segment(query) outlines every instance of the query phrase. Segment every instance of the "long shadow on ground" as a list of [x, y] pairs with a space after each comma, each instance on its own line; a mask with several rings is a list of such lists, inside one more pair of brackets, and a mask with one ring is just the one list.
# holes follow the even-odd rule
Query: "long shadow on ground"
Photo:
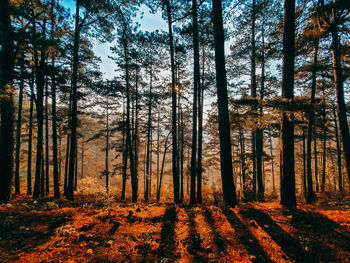
[[301, 246], [299, 241], [293, 238], [290, 234], [285, 231], [267, 214], [257, 209], [253, 208], [241, 210], [240, 214], [250, 219], [254, 219], [260, 226], [281, 248], [288, 256], [289, 258], [298, 262], [317, 262], [319, 261], [314, 253], [309, 253]]
[[[337, 251], [330, 249], [332, 248], [326, 244], [331, 244], [338, 249], [349, 252], [350, 250], [350, 233], [343, 227], [334, 221], [319, 213], [297, 210], [292, 213], [292, 218], [291, 223], [294, 228], [298, 230], [302, 237], [307, 239], [309, 243], [310, 249], [320, 258], [324, 261], [329, 262], [336, 261], [340, 262], [342, 260], [337, 258]], [[317, 236], [316, 241], [314, 236]]]
[[203, 255], [205, 252], [202, 248], [201, 244], [203, 240], [199, 233], [197, 232], [196, 228], [196, 224], [194, 220], [195, 219], [195, 215], [192, 209], [188, 208], [184, 210], [188, 216], [189, 220], [189, 225], [190, 227], [189, 232], [190, 236], [188, 240], [184, 242], [188, 242], [188, 251], [193, 257], [193, 262], [208, 262], [208, 261], [204, 255]]
[[227, 245], [226, 241], [215, 228], [215, 221], [210, 210], [206, 207], [203, 208], [205, 218], [213, 234], [214, 238], [214, 242], [219, 252], [225, 251], [227, 247]]
[[[72, 218], [66, 214], [38, 214], [30, 212], [20, 213], [22, 212], [8, 213], [4, 213], [0, 212], [0, 247], [3, 247], [0, 250], [0, 261], [10, 261], [18, 258], [18, 254], [17, 250], [20, 249], [21, 253], [33, 250], [36, 247], [48, 241], [55, 233], [55, 229], [59, 227]], [[7, 252], [3, 250], [4, 247], [9, 248]]]
[[165, 259], [163, 258], [174, 260], [175, 258], [176, 243], [175, 240], [175, 226], [177, 219], [176, 206], [172, 205], [166, 208], [163, 220], [161, 232], [161, 238], [158, 253], [158, 255], [160, 259]]
[[245, 247], [251, 256], [252, 255], [256, 257], [250, 260], [253, 262], [258, 262], [256, 263], [267, 262], [272, 262], [271, 260], [264, 249], [260, 246], [258, 241], [250, 232], [246, 225], [228, 208], [222, 208], [223, 213], [234, 230], [237, 237], [240, 243], [245, 246]]

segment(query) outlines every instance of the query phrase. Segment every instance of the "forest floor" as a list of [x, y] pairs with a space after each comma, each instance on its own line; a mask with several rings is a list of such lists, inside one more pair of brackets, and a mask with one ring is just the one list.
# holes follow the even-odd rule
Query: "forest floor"
[[89, 196], [77, 196], [74, 202], [49, 199], [35, 201], [22, 195], [16, 198], [8, 204], [0, 206], [0, 262], [178, 262], [350, 262], [350, 196], [339, 200], [321, 202], [314, 206], [308, 205], [298, 206], [297, 210], [286, 210], [276, 202], [240, 204], [239, 208], [233, 209], [208, 205], [191, 206], [153, 203], [149, 204], [141, 203], [133, 204], [117, 202], [106, 203]]

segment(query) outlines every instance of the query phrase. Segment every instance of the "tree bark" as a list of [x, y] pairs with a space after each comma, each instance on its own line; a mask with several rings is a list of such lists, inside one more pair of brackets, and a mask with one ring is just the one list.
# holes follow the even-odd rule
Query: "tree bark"
[[48, 107], [48, 85], [46, 82], [45, 89], [45, 184], [45, 195], [48, 195], [49, 193], [49, 134]]
[[341, 148], [339, 139], [338, 124], [337, 118], [336, 109], [335, 105], [333, 103], [333, 110], [335, 129], [336, 142], [337, 150], [337, 158], [338, 176], [338, 181], [339, 187], [338, 185], [339, 192], [341, 192], [343, 191], [342, 180], [342, 169], [341, 152]]
[[15, 195], [20, 194], [20, 156], [21, 138], [21, 134], [22, 114], [23, 95], [24, 83], [23, 75], [20, 82], [19, 98], [18, 109], [17, 125], [16, 134], [16, 145], [15, 170]]
[[224, 41], [224, 35], [222, 13], [222, 0], [213, 0], [213, 19], [214, 29], [215, 51], [216, 80], [218, 103], [219, 133], [220, 141], [220, 152], [221, 174], [223, 194], [226, 205], [233, 207], [237, 204], [235, 187], [233, 177], [231, 147], [230, 128], [228, 109], [227, 85], [225, 64]]
[[0, 15], [0, 25], [2, 29], [2, 38], [0, 41], [2, 48], [0, 52], [0, 95], [2, 95], [1, 102], [1, 126], [0, 149], [0, 165], [1, 169], [0, 178], [1, 181], [0, 186], [0, 203], [5, 203], [9, 201], [11, 193], [11, 185], [13, 173], [13, 134], [14, 126], [13, 128], [14, 114], [14, 104], [13, 100], [14, 96], [14, 91], [12, 85], [13, 78], [14, 60], [13, 34], [12, 29], [10, 13], [10, 6], [8, 0], [4, 0], [1, 2]]
[[170, 0], [165, 0], [166, 10], [167, 8], [167, 14], [169, 34], [170, 55], [171, 61], [171, 72], [172, 80], [171, 84], [172, 96], [172, 159], [173, 179], [174, 201], [175, 203], [179, 203], [179, 176], [177, 164], [178, 151], [177, 146], [177, 112], [176, 108], [177, 100], [177, 96], [175, 84], [175, 68], [174, 53], [174, 49], [172, 27], [172, 18], [171, 11]]
[[105, 161], [106, 183], [106, 190], [107, 196], [109, 193], [109, 107], [108, 94], [107, 97], [107, 101], [106, 118], [106, 157]]
[[[341, 133], [342, 140], [345, 160], [348, 178], [350, 182], [350, 139], [349, 128], [347, 120], [347, 116], [345, 100], [344, 91], [344, 80], [341, 62], [340, 46], [338, 25], [334, 24], [336, 25], [331, 25], [332, 45], [333, 69], [333, 73], [336, 84], [336, 90], [338, 109], [339, 126]], [[332, 12], [335, 12], [334, 8]]]
[[[282, 159], [283, 163], [281, 181], [281, 204], [286, 207], [296, 207], [295, 186], [294, 142], [294, 124], [292, 120], [290, 120], [286, 112], [283, 112], [282, 129], [281, 127], [282, 135], [281, 133], [282, 141]], [[282, 97], [292, 101], [294, 100], [294, 74], [295, 30], [295, 0], [284, 0], [284, 12], [283, 53], [282, 76]]]
[[75, 24], [74, 36], [73, 53], [73, 67], [71, 85], [72, 85], [71, 100], [72, 105], [71, 114], [71, 123], [70, 128], [71, 132], [70, 137], [70, 145], [69, 160], [68, 179], [67, 196], [66, 196], [68, 200], [74, 200], [74, 185], [75, 165], [77, 142], [77, 93], [78, 71], [79, 50], [80, 28], [79, 24], [80, 10], [80, 0], [76, 0]]
[[150, 153], [151, 133], [151, 124], [152, 120], [151, 116], [152, 112], [152, 69], [151, 67], [150, 77], [149, 92], [148, 111], [147, 131], [147, 146], [146, 155], [147, 153], [146, 160], [146, 182], [145, 187], [146, 187], [144, 195], [144, 199], [146, 203], [147, 202], [149, 201], [149, 190], [150, 170]]
[[[197, 126], [197, 112], [198, 94], [200, 83], [200, 78], [199, 55], [199, 48], [198, 33], [197, 10], [197, 0], [192, 0], [192, 14], [193, 28], [192, 26], [193, 32], [193, 39], [194, 61], [194, 91], [193, 95], [192, 126], [192, 142], [191, 165], [191, 184], [190, 199], [190, 203], [192, 204], [196, 203], [196, 174], [198, 177], [197, 168]], [[198, 179], [197, 183], [200, 180]]]
[[[45, 44], [42, 44], [41, 50], [41, 54], [40, 65], [38, 65], [37, 54], [34, 54], [36, 67], [37, 96], [36, 100], [37, 118], [37, 147], [36, 168], [34, 189], [33, 198], [38, 198], [41, 194], [41, 188], [43, 175], [41, 174], [42, 170], [43, 162], [43, 119], [44, 121], [43, 108], [44, 89], [45, 81], [45, 69], [46, 71], [45, 63], [46, 59], [45, 54], [46, 49]], [[43, 38], [45, 38], [46, 21], [44, 18], [43, 33]], [[36, 33], [36, 26], [34, 20], [34, 33]], [[34, 52], [36, 53], [36, 48], [34, 48]]]
[[[27, 170], [27, 195], [32, 195], [32, 144], [33, 120], [33, 113], [34, 103], [33, 94], [31, 94], [30, 97], [30, 107], [29, 124], [28, 143], [28, 151]], [[33, 84], [31, 81], [30, 83], [31, 87]]]
[[[53, 71], [51, 75], [51, 85], [52, 107], [52, 134], [53, 156], [53, 168], [54, 194], [54, 198], [60, 198], [60, 191], [59, 172], [58, 157], [57, 134], [57, 126], [56, 103], [56, 85], [55, 62], [55, 55], [53, 55], [52, 58], [51, 65], [53, 69]], [[54, 40], [54, 30], [56, 27], [54, 12], [55, 0], [51, 0], [51, 23], [52, 25], [51, 40]]]
[[[255, 17], [256, 1], [252, 0], [252, 9], [251, 42], [251, 95], [253, 98], [257, 97], [256, 72], [256, 55], [255, 34]], [[257, 134], [254, 127], [254, 129], [252, 132], [252, 152], [253, 174], [253, 198], [255, 201], [256, 195], [257, 172]], [[253, 110], [253, 112], [257, 110], [255, 106], [254, 105]]]

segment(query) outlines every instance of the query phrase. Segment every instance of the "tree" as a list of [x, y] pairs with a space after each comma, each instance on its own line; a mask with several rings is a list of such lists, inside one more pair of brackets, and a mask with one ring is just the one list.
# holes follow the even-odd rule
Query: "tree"
[[13, 33], [10, 15], [10, 5], [8, 0], [1, 0], [0, 21], [0, 34], [2, 48], [0, 52], [0, 88], [1, 110], [1, 126], [0, 149], [0, 162], [1, 172], [0, 179], [1, 177], [0, 190], [0, 203], [4, 203], [9, 201], [11, 192], [11, 184], [13, 173], [13, 127], [14, 113], [13, 96], [14, 91], [12, 86], [14, 63], [14, 52]]
[[230, 128], [228, 110], [227, 85], [225, 64], [224, 41], [224, 35], [222, 13], [222, 0], [213, 0], [213, 20], [214, 28], [215, 50], [216, 81], [218, 104], [219, 130], [220, 142], [221, 174], [223, 194], [225, 203], [229, 206], [233, 207], [237, 204], [235, 188], [233, 179], [232, 160], [231, 149]]
[[177, 144], [178, 146], [177, 139], [177, 109], [176, 111], [177, 96], [175, 82], [175, 71], [174, 50], [172, 20], [172, 13], [171, 9], [170, 0], [164, 0], [164, 4], [166, 8], [169, 33], [170, 59], [171, 57], [171, 76], [172, 82], [171, 80], [172, 102], [172, 161], [173, 177], [174, 199], [174, 203], [178, 203], [180, 199], [179, 196], [179, 174], [177, 165], [178, 163], [177, 159], [178, 157]]
[[[284, 111], [282, 118], [281, 136], [282, 148], [282, 160], [281, 189], [281, 205], [288, 207], [296, 207], [295, 186], [294, 154], [294, 129], [293, 116]], [[295, 39], [295, 0], [284, 0], [283, 44], [283, 53], [282, 76], [282, 98], [286, 98], [289, 102], [293, 102], [294, 98], [294, 55], [295, 45], [294, 43]]]
[[325, 4], [324, 0], [319, 0], [318, 5], [319, 9], [321, 26], [331, 34], [332, 40], [331, 46], [333, 63], [333, 73], [336, 86], [336, 94], [338, 107], [337, 108], [338, 112], [339, 124], [343, 144], [344, 154], [347, 172], [350, 181], [350, 139], [349, 128], [347, 118], [344, 90], [344, 82], [345, 78], [342, 67], [341, 52], [340, 26], [349, 20], [349, 7], [347, 1], [336, 1]]
[[[190, 203], [192, 204], [196, 203], [196, 182], [197, 166], [197, 162], [196, 160], [197, 156], [196, 151], [197, 153], [197, 112], [198, 96], [197, 96], [200, 85], [200, 77], [199, 54], [199, 44], [198, 33], [197, 4], [197, 0], [192, 0], [192, 14], [193, 26], [192, 24], [193, 32], [193, 40], [194, 62], [194, 68], [193, 72], [194, 76], [193, 84], [194, 86], [193, 91], [194, 89], [193, 102], [193, 110], [192, 114], [193, 114], [192, 120], [193, 124], [192, 131], [192, 142], [191, 163], [191, 182]], [[197, 197], [201, 197], [201, 192], [197, 193]], [[202, 183], [198, 179], [198, 183]], [[200, 188], [197, 189], [200, 190]]]

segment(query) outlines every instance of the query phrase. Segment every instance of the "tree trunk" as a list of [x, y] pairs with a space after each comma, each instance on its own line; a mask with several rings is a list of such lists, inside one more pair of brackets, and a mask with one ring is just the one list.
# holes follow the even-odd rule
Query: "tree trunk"
[[[56, 80], [54, 72], [51, 77], [52, 79], [51, 91], [52, 95], [52, 135], [53, 153], [53, 157], [54, 187], [54, 198], [60, 198], [60, 192], [59, 171], [58, 155], [57, 136], [57, 125], [56, 104]], [[55, 65], [55, 58], [52, 58], [52, 66], [54, 69]]]
[[[29, 125], [28, 144], [28, 151], [27, 170], [27, 195], [32, 195], [32, 150], [32, 144], [33, 120], [33, 111], [34, 103], [33, 94], [31, 94], [30, 99], [30, 108]], [[33, 84], [31, 81], [30, 83], [31, 87]]]
[[106, 157], [105, 161], [106, 183], [106, 190], [107, 196], [109, 193], [109, 107], [108, 94], [107, 97], [107, 101], [106, 118]]
[[13, 128], [14, 114], [14, 90], [12, 86], [13, 77], [14, 61], [13, 35], [11, 21], [9, 0], [5, 0], [1, 2], [0, 15], [0, 25], [2, 29], [2, 37], [0, 41], [2, 48], [0, 52], [0, 85], [1, 107], [1, 126], [0, 149], [0, 165], [1, 169], [0, 180], [1, 180], [0, 187], [0, 203], [5, 203], [9, 201], [11, 193], [11, 185], [13, 173], [13, 134], [14, 126]]
[[78, 71], [79, 49], [80, 29], [79, 23], [80, 11], [80, 0], [76, 0], [75, 24], [74, 36], [73, 55], [73, 67], [71, 85], [72, 85], [71, 100], [72, 105], [71, 114], [71, 123], [70, 128], [71, 132], [70, 139], [70, 144], [69, 163], [68, 176], [67, 199], [70, 200], [74, 200], [74, 185], [75, 165], [77, 142], [77, 93]]
[[[281, 181], [281, 204], [286, 207], [296, 207], [295, 186], [294, 142], [294, 124], [292, 120], [290, 120], [286, 112], [283, 113], [282, 128], [281, 127], [282, 135], [282, 159], [283, 163]], [[292, 101], [294, 100], [294, 74], [295, 30], [295, 0], [284, 0], [284, 22], [283, 45], [282, 83], [282, 97]]]
[[336, 142], [337, 150], [337, 158], [338, 176], [338, 181], [339, 187], [338, 185], [339, 191], [340, 192], [344, 191], [343, 190], [342, 181], [342, 169], [341, 152], [341, 148], [339, 139], [338, 124], [337, 118], [336, 109], [335, 105], [333, 103], [333, 111], [335, 127]]
[[138, 174], [138, 164], [139, 156], [138, 151], [139, 153], [138, 142], [139, 142], [138, 135], [138, 112], [139, 104], [138, 85], [138, 72], [136, 68], [136, 75], [135, 92], [136, 96], [135, 99], [136, 100], [135, 105], [135, 127], [134, 138], [135, 156], [134, 167], [135, 165], [134, 171], [136, 180], [137, 182]]
[[[258, 194], [258, 200], [260, 201], [264, 201], [264, 194], [265, 188], [264, 190], [263, 175], [263, 158], [264, 136], [264, 132], [262, 128], [258, 127], [256, 131], [256, 158], [257, 172]], [[262, 27], [262, 48], [261, 61], [262, 59], [261, 68], [261, 83], [260, 100], [262, 101], [264, 97], [265, 75], [265, 67], [264, 46], [264, 18], [263, 16]], [[260, 107], [260, 114], [262, 118], [263, 116], [263, 109], [261, 105]], [[255, 6], [255, 0], [253, 0], [254, 4]], [[255, 14], [254, 17], [255, 19]]]
[[160, 159], [160, 111], [158, 107], [158, 111], [157, 126], [157, 176], [156, 181], [157, 179], [156, 185], [156, 189], [158, 193], [159, 183], [159, 175], [160, 169], [159, 171]]
[[243, 193], [245, 198], [247, 198], [247, 186], [246, 177], [245, 170], [246, 172], [245, 161], [245, 141], [244, 134], [242, 130], [242, 128], [241, 127], [239, 131], [240, 141], [240, 148], [241, 166], [241, 176], [243, 183]]
[[232, 160], [231, 149], [230, 126], [228, 110], [228, 104], [226, 72], [225, 65], [224, 42], [224, 35], [222, 13], [222, 0], [213, 0], [213, 19], [214, 29], [215, 51], [216, 80], [218, 103], [219, 133], [220, 141], [220, 153], [221, 173], [223, 194], [226, 205], [233, 207], [237, 204], [235, 187], [233, 179]]
[[65, 166], [64, 183], [64, 196], [67, 197], [68, 191], [68, 169], [69, 163], [70, 141], [70, 134], [67, 134], [66, 145], [66, 155]]
[[46, 182], [45, 189], [45, 195], [48, 195], [49, 193], [49, 132], [48, 113], [48, 85], [46, 82], [45, 89], [45, 173], [45, 184]]
[[177, 164], [177, 159], [178, 155], [177, 150], [177, 112], [176, 108], [177, 100], [177, 96], [175, 84], [175, 72], [174, 49], [173, 39], [172, 26], [172, 20], [171, 11], [170, 0], [165, 0], [165, 3], [167, 11], [168, 26], [169, 34], [170, 55], [171, 61], [171, 73], [172, 81], [171, 85], [172, 97], [172, 165], [173, 179], [174, 201], [175, 203], [179, 203], [179, 176]]
[[318, 161], [317, 144], [317, 140], [316, 127], [314, 127], [314, 168], [315, 176], [316, 188], [316, 192], [319, 192], [319, 188], [318, 171]]
[[196, 184], [197, 166], [197, 159], [196, 161], [197, 153], [197, 110], [198, 96], [198, 92], [200, 88], [200, 78], [199, 55], [199, 48], [198, 33], [197, 10], [197, 0], [192, 0], [192, 10], [193, 10], [192, 14], [193, 28], [192, 26], [193, 32], [193, 39], [194, 61], [194, 87], [192, 119], [192, 142], [191, 165], [191, 182], [190, 203], [192, 204], [196, 203]]
[[[52, 134], [53, 156], [53, 170], [54, 192], [54, 198], [60, 198], [60, 194], [59, 171], [58, 151], [57, 140], [57, 126], [56, 103], [56, 76], [54, 71], [53, 71], [51, 75], [51, 85], [52, 107]], [[56, 27], [55, 23], [54, 8], [55, 4], [55, 0], [51, 0], [51, 21], [52, 27], [51, 36], [51, 40], [54, 41], [54, 31]], [[55, 69], [55, 55], [53, 55], [51, 65], [53, 69]]]
[[271, 163], [272, 177], [273, 189], [273, 193], [276, 194], [275, 183], [274, 167], [274, 158], [273, 153], [272, 138], [272, 132], [270, 135], [270, 147]]
[[[321, 189], [322, 192], [326, 191], [325, 190], [326, 171], [326, 147], [327, 137], [326, 139], [327, 133], [327, 128], [325, 127], [323, 127], [323, 153], [322, 160], [323, 165], [322, 170]], [[323, 119], [323, 125], [325, 125], [326, 119], [326, 113], [324, 108]]]
[[[45, 51], [46, 49], [45, 44], [42, 44], [41, 50], [41, 54], [40, 65], [38, 65], [37, 54], [34, 55], [35, 59], [36, 68], [37, 96], [36, 100], [37, 118], [37, 147], [36, 164], [36, 168], [34, 189], [33, 198], [37, 198], [40, 196], [42, 188], [41, 185], [44, 183], [40, 180], [45, 176], [41, 175], [43, 163], [43, 122], [44, 118], [43, 111], [44, 86], [45, 84], [45, 60], [46, 62]], [[43, 33], [43, 38], [45, 38], [46, 21], [44, 18]], [[36, 27], [34, 21], [34, 33], [36, 33]], [[36, 50], [36, 48], [33, 49]]]
[[[338, 111], [339, 125], [341, 133], [343, 145], [344, 155], [346, 165], [347, 173], [350, 182], [350, 137], [348, 124], [347, 120], [347, 116], [345, 100], [344, 93], [344, 81], [341, 62], [340, 45], [339, 35], [338, 30], [338, 25], [331, 25], [332, 45], [333, 69], [334, 78], [336, 85], [336, 93], [337, 97]], [[335, 12], [334, 8], [332, 12]]]
[[122, 140], [122, 145], [123, 143], [122, 152], [122, 165], [123, 169], [122, 173], [122, 185], [121, 200], [125, 200], [126, 181], [127, 171], [127, 157], [128, 151], [125, 138], [125, 107], [124, 98], [123, 101], [123, 121]]
[[[252, 22], [251, 29], [251, 95], [253, 98], [257, 97], [256, 72], [256, 56], [255, 35], [255, 17], [256, 1], [252, 0], [252, 19], [251, 24]], [[257, 174], [257, 135], [254, 127], [254, 131], [252, 131], [252, 152], [253, 174], [253, 197], [255, 201], [256, 192]], [[253, 110], [253, 112], [257, 110], [255, 106], [254, 105]]]
[[125, 31], [124, 30], [123, 35], [124, 54], [125, 62], [125, 66], [126, 88], [126, 100], [127, 98], [126, 107], [126, 144], [128, 148], [129, 157], [130, 161], [131, 183], [132, 189], [132, 202], [137, 202], [138, 189], [138, 185], [137, 178], [135, 174], [134, 158], [134, 154], [132, 146], [131, 137], [131, 132], [130, 111], [130, 93], [129, 72], [129, 68], [128, 47], [128, 40], [125, 35]]
[[169, 135], [172, 133], [170, 132], [167, 136], [165, 142], [164, 150], [163, 154], [163, 158], [162, 163], [160, 176], [159, 183], [159, 188], [157, 190], [157, 201], [159, 201], [160, 200], [160, 196], [162, 181], [163, 176], [164, 166], [166, 155], [166, 154], [168, 147], [168, 141]]
[[150, 170], [150, 153], [151, 133], [151, 126], [152, 118], [151, 120], [152, 108], [152, 69], [151, 67], [150, 80], [149, 92], [148, 111], [147, 131], [147, 150], [146, 155], [147, 153], [146, 160], [146, 182], [145, 187], [146, 187], [144, 195], [144, 199], [146, 203], [147, 202], [149, 201], [149, 190]]
[[18, 113], [16, 135], [16, 149], [15, 166], [16, 164], [15, 171], [15, 195], [20, 194], [20, 156], [21, 136], [21, 132], [22, 114], [23, 94], [24, 82], [23, 75], [22, 78], [20, 82], [19, 99], [18, 108]]
[[306, 147], [305, 138], [306, 140], [305, 132], [305, 128], [303, 128], [303, 185], [304, 195], [305, 201], [307, 198], [307, 187], [306, 183], [307, 181], [306, 160]]

